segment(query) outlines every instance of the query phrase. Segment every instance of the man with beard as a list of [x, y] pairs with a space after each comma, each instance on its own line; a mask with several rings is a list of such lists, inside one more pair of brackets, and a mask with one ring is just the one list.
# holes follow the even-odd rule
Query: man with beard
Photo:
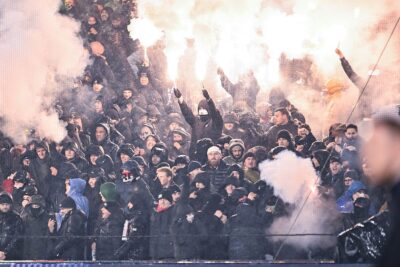
[[198, 106], [198, 116], [195, 116], [192, 111], [184, 100], [182, 95], [179, 89], [175, 88], [174, 93], [178, 100], [181, 111], [187, 123], [191, 126], [192, 130], [192, 136], [191, 141], [190, 154], [191, 158], [194, 158], [194, 152], [195, 146], [198, 140], [205, 138], [209, 138], [215, 142], [216, 142], [222, 133], [223, 124], [223, 120], [219, 110], [217, 110], [213, 100], [211, 99], [209, 94], [207, 90], [203, 90], [203, 95], [206, 99], [201, 100]]
[[392, 105], [381, 109], [373, 115], [373, 131], [371, 137], [366, 145], [366, 151], [365, 155], [371, 176], [371, 182], [375, 185], [387, 186], [391, 188], [391, 200], [389, 203], [389, 210], [391, 214], [392, 225], [384, 251], [378, 266], [398, 266], [400, 263], [400, 255], [397, 250], [400, 246], [400, 168], [400, 160], [399, 156], [400, 146], [400, 105]]
[[228, 167], [226, 163], [222, 160], [222, 156], [221, 151], [218, 147], [214, 146], [210, 148], [209, 148], [207, 152], [208, 162], [202, 168], [203, 171], [206, 172], [210, 179], [211, 185], [211, 192], [213, 193], [217, 192], [224, 182], [226, 178], [226, 174]]
[[21, 219], [17, 214], [13, 212], [12, 207], [13, 202], [11, 196], [4, 192], [0, 194], [0, 225], [2, 226], [0, 232], [0, 261], [9, 260], [14, 260], [18, 259], [22, 256], [18, 254], [19, 250], [19, 237], [23, 232], [23, 225]]
[[244, 142], [240, 139], [232, 139], [229, 144], [228, 150], [229, 152], [229, 156], [225, 157], [223, 160], [226, 164], [230, 165], [237, 164], [241, 166], [242, 164], [242, 159], [245, 152], [245, 146]]
[[48, 241], [49, 229], [48, 224], [50, 217], [46, 209], [45, 205], [45, 201], [41, 195], [33, 195], [30, 202], [26, 207], [21, 215], [25, 231], [24, 232], [25, 238], [23, 242], [23, 260], [43, 260], [47, 259], [48, 246], [47, 248]]

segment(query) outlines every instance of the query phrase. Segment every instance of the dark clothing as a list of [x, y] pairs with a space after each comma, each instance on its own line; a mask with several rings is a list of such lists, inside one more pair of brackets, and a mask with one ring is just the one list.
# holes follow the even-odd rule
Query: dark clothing
[[96, 256], [98, 260], [114, 260], [114, 254], [121, 245], [121, 238], [125, 219], [121, 209], [118, 204], [107, 203], [107, 208], [111, 214], [107, 219], [99, 218], [98, 223], [96, 227], [95, 233], [97, 237], [96, 240]]
[[400, 262], [400, 253], [397, 251], [400, 247], [400, 185], [398, 182], [391, 190], [391, 195], [392, 199], [389, 203], [389, 210], [391, 214], [391, 230], [388, 236], [388, 238], [382, 257], [379, 262], [378, 266], [382, 267], [395, 266], [399, 266]]
[[208, 164], [204, 165], [202, 168], [203, 171], [207, 173], [210, 179], [211, 185], [210, 189], [212, 193], [218, 192], [218, 191], [226, 178], [226, 174], [227, 172], [228, 166], [225, 162], [221, 160], [219, 165], [215, 168], [212, 167]]
[[256, 208], [247, 203], [242, 203], [237, 206], [235, 214], [230, 217], [227, 226], [229, 237], [229, 260], [262, 260], [264, 256], [265, 239], [263, 235], [261, 218], [257, 216]]
[[140, 178], [136, 180], [134, 180], [130, 182], [125, 182], [120, 178], [118, 178], [115, 183], [116, 184], [116, 188], [120, 196], [122, 206], [126, 206], [126, 205], [134, 194], [138, 194], [139, 193], [145, 201], [146, 206], [148, 210], [152, 210], [154, 206], [155, 201], [152, 194], [151, 195], [150, 189], [146, 182], [145, 182], [143, 178]]
[[38, 190], [38, 193], [46, 198], [48, 197], [50, 186], [51, 181], [50, 166], [50, 158], [47, 156], [44, 160], [37, 158], [33, 160], [29, 166], [29, 172], [32, 176], [36, 183], [36, 186]]
[[122, 260], [147, 260], [149, 257], [149, 234], [150, 218], [148, 212], [139, 209], [135, 209], [128, 212], [126, 215], [128, 222], [128, 230], [127, 241], [119, 248], [115, 254], [115, 259]]
[[7, 260], [15, 260], [20, 259], [21, 255], [19, 249], [20, 244], [19, 236], [23, 234], [23, 224], [21, 218], [15, 213], [12, 210], [6, 213], [0, 212], [0, 251], [1, 251], [7, 254], [6, 257]]
[[32, 205], [28, 205], [24, 210], [21, 216], [24, 226], [24, 236], [26, 236], [23, 241], [23, 260], [46, 260], [48, 252], [48, 241], [47, 236], [49, 235], [48, 224], [50, 217], [46, 210], [41, 207], [33, 210]]
[[65, 215], [62, 221], [61, 225], [56, 234], [59, 238], [55, 242], [53, 246], [53, 250], [51, 254], [57, 258], [64, 260], [82, 260], [84, 255], [84, 243], [82, 237], [85, 233], [85, 229], [86, 217], [81, 211], [74, 209]]
[[186, 121], [191, 127], [192, 131], [191, 138], [190, 157], [193, 158], [194, 154], [194, 149], [197, 141], [204, 138], [211, 138], [215, 143], [222, 134], [223, 124], [223, 119], [220, 113], [217, 109], [212, 99], [207, 101], [209, 113], [209, 119], [206, 121], [202, 121], [199, 117], [194, 115], [192, 111], [189, 107], [186, 102], [179, 103], [182, 113]]
[[269, 151], [276, 146], [277, 138], [277, 134], [282, 130], [287, 130], [292, 136], [296, 136], [298, 128], [296, 124], [293, 123], [293, 121], [289, 121], [287, 124], [283, 125], [274, 125], [266, 134], [262, 136], [262, 140], [261, 141], [263, 146], [267, 147], [267, 151]]
[[172, 223], [173, 217], [173, 207], [169, 207], [168, 209], [161, 211], [154, 211], [151, 217], [150, 224], [150, 256], [152, 260], [172, 259], [174, 258], [173, 243], [172, 237], [170, 233], [170, 228]]

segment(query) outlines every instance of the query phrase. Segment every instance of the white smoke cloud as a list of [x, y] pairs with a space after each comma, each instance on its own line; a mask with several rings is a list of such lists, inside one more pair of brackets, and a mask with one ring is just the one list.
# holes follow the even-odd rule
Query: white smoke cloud
[[[39, 135], [59, 142], [66, 134], [63, 125], [59, 122], [57, 114], [51, 107], [57, 93], [64, 89], [66, 79], [70, 79], [81, 74], [87, 62], [87, 56], [83, 48], [83, 44], [78, 34], [80, 28], [79, 24], [68, 17], [58, 14], [59, 1], [47, 0], [30, 1], [26, 0], [17, 1], [9, 0], [0, 1], [0, 80], [1, 96], [0, 116], [5, 120], [2, 130], [17, 142], [22, 143], [26, 141], [25, 131], [34, 127]], [[63, 81], [64, 86], [58, 81]]]
[[[334, 201], [319, 197], [316, 185], [319, 178], [315, 172], [310, 159], [299, 158], [293, 152], [285, 151], [278, 154], [273, 161], [268, 160], [260, 163], [261, 178], [274, 188], [274, 193], [278, 196], [285, 202], [294, 206], [294, 209], [288, 217], [281, 217], [275, 220], [268, 230], [269, 234], [287, 234], [293, 223], [293, 227], [290, 234], [319, 234], [323, 233], [328, 234], [333, 233], [335, 224], [331, 223], [337, 218], [337, 214]], [[323, 236], [302, 236], [300, 237], [288, 237], [285, 242], [304, 249], [315, 247], [333, 246], [335, 242], [335, 238]], [[302, 206], [309, 193], [310, 195], [296, 222], [294, 223], [296, 217], [299, 213]], [[273, 241], [283, 240], [285, 237], [276, 237]]]
[[[184, 84], [193, 86], [194, 90], [205, 80], [213, 95], [224, 97], [224, 91], [219, 84], [215, 70], [217, 66], [222, 67], [227, 75], [233, 82], [238, 81], [249, 69], [253, 71], [263, 91], [267, 91], [273, 86], [280, 85], [295, 104], [300, 101], [307, 114], [313, 114], [312, 106], [325, 107], [324, 98], [320, 93], [327, 80], [333, 77], [340, 77], [347, 80], [334, 51], [339, 45], [360, 76], [367, 79], [368, 71], [375, 62], [400, 12], [400, 1], [394, 0], [377, 1], [373, 0], [335, 1], [312, 0], [308, 1], [280, 0], [271, 1], [261, 0], [240, 1], [222, 0], [151, 0], [138, 2], [139, 17], [152, 21], [150, 34], [154, 33], [154, 38], [161, 31], [165, 33], [166, 48], [165, 52], [168, 59], [168, 71], [171, 81], [181, 75], [177, 71], [178, 63], [186, 48], [186, 38], [194, 39], [197, 56], [188, 68], [195, 67], [196, 82], [192, 78]], [[380, 64], [382, 74], [377, 85], [369, 87], [373, 107], [397, 100], [398, 94], [381, 94], [382, 90], [391, 91], [399, 85], [399, 77], [392, 74], [399, 71], [400, 61], [400, 29], [398, 29]], [[312, 85], [294, 88], [286, 81], [287, 77], [280, 72], [280, 58], [283, 53], [290, 59], [308, 57], [312, 60], [317, 82]], [[352, 86], [349, 92], [343, 92], [345, 110], [350, 110], [359, 90]], [[319, 127], [326, 118], [320, 116], [310, 121], [311, 127]], [[315, 91], [305, 94], [311, 98], [305, 98], [301, 93], [292, 94], [297, 89]], [[336, 120], [343, 120], [344, 115], [338, 114]], [[207, 74], [212, 70], [214, 71], [214, 79]], [[146, 35], [143, 41], [152, 40]]]

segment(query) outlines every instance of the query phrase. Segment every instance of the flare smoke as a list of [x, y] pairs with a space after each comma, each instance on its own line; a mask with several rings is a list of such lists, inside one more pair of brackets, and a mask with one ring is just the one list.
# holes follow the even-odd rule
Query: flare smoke
[[81, 74], [87, 62], [82, 42], [78, 37], [79, 25], [70, 18], [58, 14], [59, 1], [49, 0], [30, 1], [26, 0], [17, 1], [9, 0], [0, 1], [0, 75], [1, 99], [0, 115], [3, 119], [2, 130], [17, 142], [22, 143], [26, 141], [26, 130], [34, 128], [41, 137], [46, 137], [52, 140], [59, 141], [65, 136], [65, 129], [58, 119], [58, 115], [52, 108], [56, 94], [64, 89], [66, 81]]

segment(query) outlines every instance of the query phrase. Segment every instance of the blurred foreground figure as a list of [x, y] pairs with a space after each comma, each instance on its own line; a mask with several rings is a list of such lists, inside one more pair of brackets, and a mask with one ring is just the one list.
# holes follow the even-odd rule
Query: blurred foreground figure
[[400, 159], [399, 155], [400, 149], [400, 105], [394, 105], [383, 108], [373, 115], [373, 121], [374, 125], [372, 135], [366, 147], [366, 159], [371, 171], [372, 182], [377, 185], [390, 187], [391, 197], [389, 204], [389, 209], [391, 213], [392, 225], [382, 258], [379, 262], [379, 266], [400, 266], [400, 255], [398, 252], [400, 248]]

